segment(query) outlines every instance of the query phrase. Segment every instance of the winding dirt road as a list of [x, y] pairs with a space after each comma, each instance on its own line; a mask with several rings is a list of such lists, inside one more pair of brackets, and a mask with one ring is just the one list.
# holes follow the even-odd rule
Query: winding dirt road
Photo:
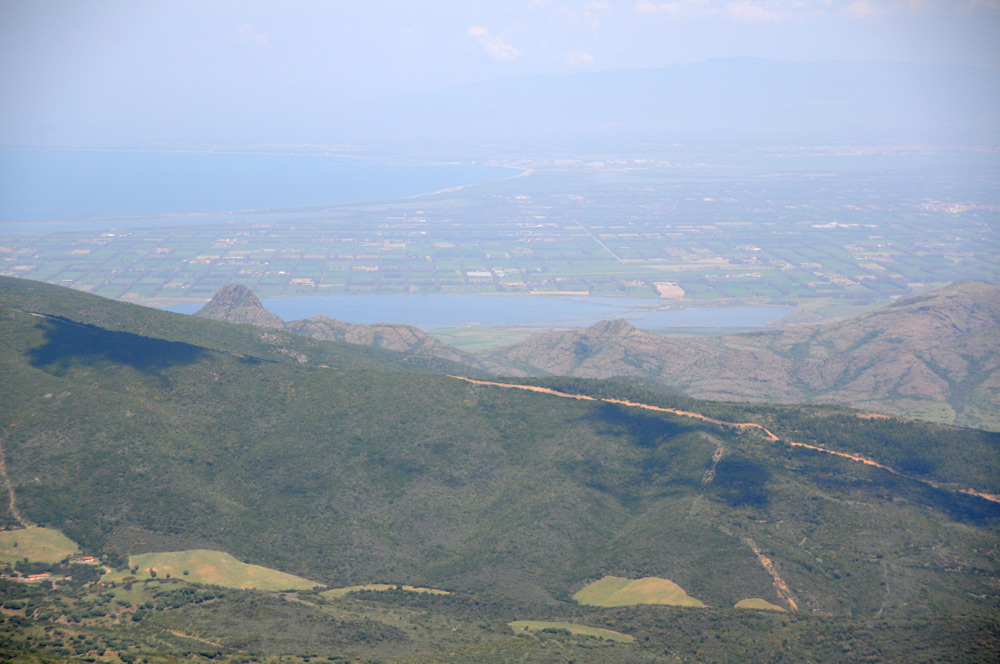
[[699, 413], [616, 399], [593, 397], [586, 395], [573, 394], [536, 386], [479, 380], [460, 376], [448, 375], [452, 378], [479, 385], [522, 390], [578, 400], [595, 401], [620, 405], [688, 417], [723, 426], [744, 430], [758, 430], [769, 442], [782, 442], [790, 446], [812, 450], [839, 457], [880, 469], [906, 479], [924, 484], [934, 488], [972, 496], [1000, 504], [1000, 496], [979, 491], [970, 488], [960, 489], [949, 487], [935, 481], [910, 475], [866, 457], [830, 449], [821, 446], [781, 439], [762, 425], [755, 423], [741, 423], [729, 422], [709, 417]]

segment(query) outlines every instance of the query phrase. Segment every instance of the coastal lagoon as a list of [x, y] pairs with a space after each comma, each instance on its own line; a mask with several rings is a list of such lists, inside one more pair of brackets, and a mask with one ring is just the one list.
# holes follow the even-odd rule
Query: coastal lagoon
[[[585, 327], [601, 320], [624, 319], [641, 329], [650, 330], [673, 328], [709, 329], [732, 328], [761, 328], [789, 313], [786, 308], [769, 306], [698, 307], [663, 310], [654, 308], [663, 305], [662, 300], [651, 299], [574, 296], [515, 296], [460, 294], [429, 294], [425, 295], [347, 295], [274, 298], [262, 300], [266, 308], [286, 321], [298, 320], [322, 315], [355, 324], [404, 323], [426, 330], [471, 326], [547, 327]], [[173, 312], [191, 314], [201, 308], [201, 304], [168, 307]]]

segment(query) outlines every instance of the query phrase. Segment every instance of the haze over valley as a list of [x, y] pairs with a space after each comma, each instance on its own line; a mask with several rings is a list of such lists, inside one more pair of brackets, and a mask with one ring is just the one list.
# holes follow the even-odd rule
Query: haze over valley
[[38, 2], [0, 4], [0, 431], [0, 654], [6, 662], [422, 663], [447, 662], [994, 662], [1000, 652], [1000, 103], [1000, 9], [992, 2], [863, 0], [375, 2]]

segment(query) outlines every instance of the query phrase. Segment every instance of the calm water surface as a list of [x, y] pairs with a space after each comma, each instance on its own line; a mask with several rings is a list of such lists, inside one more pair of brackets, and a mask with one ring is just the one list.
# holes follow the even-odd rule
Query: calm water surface
[[[0, 221], [24, 221], [217, 213], [235, 211], [305, 207], [406, 197], [517, 175], [519, 170], [500, 167], [458, 164], [406, 165], [373, 163], [352, 158], [304, 155], [78, 150], [0, 149]], [[37, 227], [13, 231], [14, 225], [4, 224], [0, 232], [39, 232]], [[166, 219], [167, 223], [176, 224], [177, 219]]]
[[[369, 324], [383, 322], [411, 324], [425, 330], [473, 325], [486, 326], [585, 327], [601, 320], [624, 318], [640, 329], [650, 330], [681, 327], [700, 328], [762, 328], [768, 322], [785, 316], [789, 310], [780, 307], [744, 306], [711, 308], [701, 307], [662, 311], [651, 308], [663, 304], [661, 300], [629, 298], [470, 295], [462, 294], [431, 294], [427, 295], [353, 295], [276, 298], [263, 300], [265, 307], [287, 322], [322, 315], [352, 323]], [[194, 313], [203, 305], [185, 305], [168, 309], [180, 313]]]

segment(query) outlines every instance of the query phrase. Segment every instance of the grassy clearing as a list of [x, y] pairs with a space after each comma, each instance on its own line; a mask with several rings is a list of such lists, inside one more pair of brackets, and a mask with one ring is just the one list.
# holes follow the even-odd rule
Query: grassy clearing
[[360, 585], [331, 589], [320, 594], [325, 597], [334, 598], [342, 597], [352, 592], [361, 591], [388, 591], [397, 589], [410, 592], [431, 594], [438, 595], [448, 595], [450, 592], [442, 590], [424, 587], [417, 587], [409, 585], [379, 584], [366, 584]]
[[781, 611], [783, 612], [787, 610], [780, 606], [771, 603], [759, 598], [749, 598], [738, 601], [735, 605], [735, 608], [746, 609]]
[[655, 577], [647, 577], [635, 580], [611, 576], [607, 576], [588, 585], [573, 595], [573, 599], [581, 604], [608, 607], [615, 607], [645, 604], [658, 604], [694, 607], [705, 607], [703, 603], [687, 594], [681, 587], [669, 580]]
[[0, 532], [0, 561], [10, 563], [27, 558], [30, 562], [53, 563], [59, 562], [68, 556], [73, 556], [79, 552], [79, 546], [57, 530], [39, 527], [28, 527], [30, 528]]
[[955, 423], [956, 413], [951, 404], [930, 402], [922, 405], [912, 407], [907, 410], [907, 416], [914, 418], [947, 424], [951, 424]]
[[122, 581], [130, 575], [140, 581], [154, 576], [162, 578], [170, 577], [194, 583], [209, 584], [232, 588], [270, 591], [293, 590], [305, 590], [321, 585], [307, 579], [264, 567], [241, 562], [227, 553], [209, 550], [187, 550], [189, 551], [149, 553], [131, 556], [129, 560], [130, 570], [112, 572], [104, 577], [105, 581]]
[[517, 633], [524, 631], [540, 632], [547, 629], [554, 630], [565, 630], [574, 635], [594, 637], [617, 642], [630, 643], [634, 641], [634, 637], [618, 632], [601, 628], [597, 628], [565, 622], [537, 621], [524, 620], [507, 623]]

